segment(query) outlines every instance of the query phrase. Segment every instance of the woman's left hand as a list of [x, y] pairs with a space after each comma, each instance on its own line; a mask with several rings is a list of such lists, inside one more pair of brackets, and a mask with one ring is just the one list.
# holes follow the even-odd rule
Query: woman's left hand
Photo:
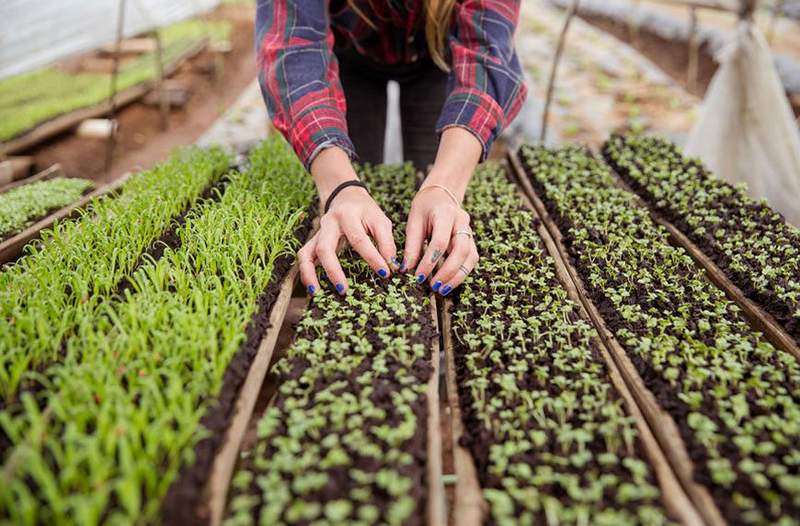
[[[404, 267], [414, 270], [418, 283], [428, 282], [433, 290], [445, 296], [460, 285], [477, 264], [479, 257], [470, 226], [470, 216], [452, 200], [446, 191], [438, 187], [428, 188], [424, 184], [412, 202], [407, 223], [404, 256]], [[446, 255], [444, 262], [437, 271], [436, 264]], [[428, 247], [420, 258], [425, 241], [428, 241]]]

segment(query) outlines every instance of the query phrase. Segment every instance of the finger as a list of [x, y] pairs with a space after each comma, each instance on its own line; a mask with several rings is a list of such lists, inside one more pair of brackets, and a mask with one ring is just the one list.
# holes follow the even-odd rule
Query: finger
[[347, 289], [347, 281], [338, 259], [336, 251], [341, 234], [339, 228], [324, 228], [320, 230], [315, 252], [317, 259], [323, 267], [329, 280], [339, 294], [344, 294]]
[[432, 290], [437, 293], [442, 286], [451, 282], [459, 271], [459, 266], [464, 264], [471, 253], [474, 245], [471, 238], [465, 235], [455, 235], [451, 244], [450, 251], [446, 259], [430, 281]]
[[368, 228], [377, 245], [377, 249], [384, 261], [388, 262], [393, 270], [398, 270], [400, 265], [396, 257], [397, 251], [393, 235], [392, 226], [392, 222], [385, 215], [381, 214], [375, 218], [368, 224]]
[[448, 248], [453, 230], [453, 220], [451, 216], [446, 218], [436, 219], [433, 225], [433, 231], [426, 251], [415, 271], [418, 283], [422, 283], [427, 279], [437, 263]]
[[477, 265], [479, 260], [479, 254], [473, 243], [473, 247], [463, 265], [463, 270], [460, 266], [456, 273], [449, 281], [444, 284], [440, 290], [440, 294], [443, 296], [447, 296], [453, 290], [460, 286], [469, 274], [473, 272]]
[[314, 295], [316, 291], [320, 288], [316, 272], [315, 263], [316, 259], [315, 252], [318, 236], [315, 234], [297, 253], [301, 281], [304, 285], [309, 295]]
[[388, 266], [387, 262], [374, 246], [367, 231], [359, 220], [354, 218], [344, 218], [342, 225], [342, 230], [350, 245], [367, 263], [380, 277], [385, 278], [389, 276]]
[[406, 229], [406, 238], [404, 250], [404, 255], [400, 270], [403, 271], [416, 268], [423, 246], [426, 226], [424, 218], [412, 208], [408, 218]]

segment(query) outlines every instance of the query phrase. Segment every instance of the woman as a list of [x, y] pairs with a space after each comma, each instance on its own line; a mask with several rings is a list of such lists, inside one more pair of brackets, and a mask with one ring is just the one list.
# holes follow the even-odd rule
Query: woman
[[[413, 269], [419, 283], [428, 281], [433, 290], [445, 296], [458, 287], [478, 262], [478, 253], [470, 228], [470, 217], [460, 206], [476, 164], [487, 157], [493, 141], [518, 112], [526, 93], [512, 40], [519, 13], [520, 0], [258, 0], [256, 27], [260, 85], [275, 127], [284, 134], [313, 177], [324, 209], [318, 233], [299, 251], [300, 276], [310, 295], [320, 289], [315, 267], [320, 263], [339, 295], [347, 292], [347, 281], [335, 251], [344, 237], [381, 278], [388, 278], [392, 272]], [[383, 162], [387, 80], [397, 80], [401, 87], [401, 115], [405, 157], [423, 170], [432, 162], [430, 172], [413, 201], [407, 223], [403, 263], [398, 262], [391, 223], [358, 180], [351, 161]], [[447, 254], [438, 271], [435, 265]]]

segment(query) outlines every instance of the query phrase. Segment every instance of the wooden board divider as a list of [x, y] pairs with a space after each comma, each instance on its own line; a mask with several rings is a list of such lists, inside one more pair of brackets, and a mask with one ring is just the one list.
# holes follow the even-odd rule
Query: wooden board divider
[[483, 497], [477, 472], [472, 455], [468, 450], [459, 444], [459, 440], [464, 433], [464, 427], [458, 394], [453, 341], [451, 329], [451, 313], [452, 301], [445, 298], [442, 321], [445, 361], [447, 399], [450, 412], [453, 463], [456, 479], [453, 510], [452, 514], [453, 524], [460, 526], [481, 526], [489, 511], [488, 504]]
[[[269, 327], [262, 338], [255, 357], [251, 363], [246, 379], [239, 392], [234, 411], [234, 415], [225, 434], [224, 442], [217, 452], [204, 491], [208, 517], [212, 526], [218, 526], [222, 523], [227, 502], [228, 490], [233, 473], [238, 460], [240, 447], [252, 415], [258, 396], [272, 360], [275, 347], [292, 295], [299, 273], [299, 265], [295, 262], [281, 284], [280, 291], [270, 314]], [[308, 236], [314, 235], [314, 230]]]
[[[26, 132], [0, 144], [0, 157], [14, 153], [26, 150], [53, 136], [60, 134], [77, 126], [84, 120], [103, 116], [109, 113], [111, 106], [107, 100], [95, 105], [79, 109], [57, 116], [34, 127]], [[128, 88], [116, 94], [115, 101], [116, 107], [120, 108], [130, 104], [141, 98], [158, 85], [157, 80], [153, 79]], [[169, 76], [175, 73], [185, 61], [189, 60], [201, 53], [208, 46], [208, 39], [204, 37], [164, 68], [164, 77]]]
[[627, 191], [636, 196], [638, 204], [648, 210], [653, 221], [667, 230], [672, 244], [685, 250], [695, 262], [705, 271], [706, 275], [711, 282], [725, 293], [727, 297], [742, 309], [753, 330], [763, 333], [767, 340], [777, 348], [793, 355], [796, 359], [800, 361], [800, 347], [792, 336], [788, 334], [777, 320], [757, 303], [747, 297], [738, 286], [734, 284], [712, 259], [708, 256], [682, 232], [661, 214], [647, 204], [622, 178], [611, 166], [606, 163], [620, 188]]
[[63, 176], [64, 174], [62, 167], [59, 163], [55, 163], [47, 169], [43, 170], [32, 176], [17, 180], [0, 187], [0, 193], [4, 193], [18, 187], [36, 182], [49, 180], [59, 176]]
[[[654, 454], [661, 458], [665, 457], [672, 468], [671, 473], [654, 461], [654, 466], [660, 482], [666, 480], [672, 490], [664, 492], [669, 511], [676, 511], [686, 524], [707, 524], [713, 526], [723, 526], [726, 522], [707, 488], [694, 480], [694, 466], [677, 425], [669, 413], [662, 408], [645, 384], [627, 353], [606, 325], [604, 319], [588, 295], [586, 287], [573, 266], [560, 231], [533, 187], [516, 153], [509, 152], [508, 159], [511, 166], [511, 172], [543, 226], [540, 232], [550, 253], [559, 269], [559, 277], [563, 279], [571, 298], [575, 298], [594, 325], [602, 342], [606, 359], [612, 379], [622, 377], [620, 393], [626, 397], [626, 405], [634, 412], [643, 416], [650, 429], [643, 433], [638, 418], [636, 423], [641, 436], [653, 436], [663, 453], [652, 447], [645, 447], [651, 462]], [[670, 481], [673, 472], [682, 488], [694, 506], [693, 510]]]
[[[432, 349], [431, 360], [433, 371], [429, 380], [426, 394], [428, 414], [427, 421], [427, 474], [428, 484], [427, 525], [432, 526], [444, 526], [447, 521], [447, 517], [443, 478], [442, 444], [439, 391], [441, 352], [438, 340]], [[430, 297], [432, 322], [439, 333], [442, 329], [438, 324], [436, 297], [432, 293]]]
[[0, 266], [15, 260], [21, 255], [24, 247], [31, 241], [39, 237], [42, 230], [52, 227], [58, 221], [69, 217], [74, 213], [88, 205], [95, 199], [111, 195], [117, 191], [134, 173], [128, 172], [121, 177], [110, 183], [97, 188], [77, 201], [62, 208], [35, 223], [21, 232], [0, 243]]

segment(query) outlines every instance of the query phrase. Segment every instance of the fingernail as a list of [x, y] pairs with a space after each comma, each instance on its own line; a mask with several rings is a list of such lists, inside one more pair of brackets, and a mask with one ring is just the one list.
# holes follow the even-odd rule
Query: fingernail
[[425, 281], [426, 277], [424, 274], [419, 274], [417, 277], [417, 281], [420, 285], [421, 284]]
[[404, 261], [403, 261], [400, 266], [399, 269], [400, 272], [404, 272], [407, 268], [406, 262]]
[[386, 278], [388, 275], [388, 271], [385, 269], [382, 268], [377, 271], [378, 275], [382, 278]]
[[438, 292], [439, 288], [442, 286], [442, 282], [441, 281], [437, 281], [433, 284], [432, 289], [434, 292]]
[[345, 285], [341, 283], [337, 283], [335, 286], [336, 291], [340, 294], [340, 295], [344, 293], [345, 287]]
[[393, 257], [390, 258], [390, 262], [393, 267], [402, 269], [402, 267], [400, 265], [400, 263], [397, 258], [393, 256]]
[[313, 285], [309, 285], [307, 288], [307, 290], [308, 294], [313, 296], [315, 292], [316, 289], [315, 288]]
[[451, 286], [447, 285], [445, 287], [441, 289], [441, 295], [444, 296], [448, 295], [451, 292], [452, 288]]

